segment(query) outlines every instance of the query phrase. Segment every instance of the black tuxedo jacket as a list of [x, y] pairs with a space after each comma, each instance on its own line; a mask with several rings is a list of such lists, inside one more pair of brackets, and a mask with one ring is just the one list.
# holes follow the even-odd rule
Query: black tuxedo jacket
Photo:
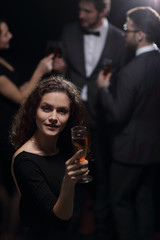
[[113, 138], [113, 150], [112, 148], [113, 158], [118, 162], [130, 164], [147, 164], [160, 162], [160, 51], [150, 51], [142, 54], [136, 57], [120, 71], [117, 82], [116, 97], [114, 97], [108, 89], [104, 87], [99, 90], [99, 100], [103, 108], [103, 112], [108, 122], [115, 123], [116, 126]]
[[68, 65], [68, 70], [67, 77], [71, 81], [81, 90], [85, 83], [88, 85], [88, 98], [87, 105], [89, 117], [89, 121], [92, 128], [95, 126], [96, 114], [96, 108], [95, 108], [97, 92], [96, 82], [97, 76], [99, 72], [102, 68], [102, 63], [104, 58], [112, 59], [114, 72], [115, 73], [124, 65], [124, 61], [126, 56], [126, 52], [124, 44], [124, 39], [122, 35], [122, 31], [110, 24], [109, 25], [109, 29], [104, 48], [101, 56], [93, 72], [89, 78], [86, 77], [84, 57], [83, 33], [81, 29], [77, 23], [73, 23], [66, 25], [64, 29], [62, 34], [63, 52], [64, 57]]

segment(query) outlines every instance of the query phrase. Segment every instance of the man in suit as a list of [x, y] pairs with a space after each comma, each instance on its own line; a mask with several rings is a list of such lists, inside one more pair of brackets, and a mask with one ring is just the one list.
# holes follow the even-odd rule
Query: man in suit
[[97, 80], [97, 86], [99, 87], [98, 100], [103, 109], [105, 121], [114, 124], [114, 131], [112, 147], [112, 155], [113, 159], [110, 171], [110, 194], [113, 217], [118, 240], [153, 240], [154, 230], [153, 190], [155, 168], [160, 161], [160, 110], [159, 106], [160, 100], [160, 51], [155, 43], [159, 33], [160, 25], [160, 16], [156, 11], [149, 7], [139, 7], [131, 9], [127, 13], [127, 18], [124, 27], [126, 44], [136, 49], [136, 57], [120, 71], [118, 77], [115, 96], [114, 97], [109, 87], [109, 79], [111, 74], [104, 76], [101, 71]]
[[[111, 4], [110, 0], [79, 0], [79, 22], [70, 23], [65, 26], [62, 33], [63, 54], [63, 58], [57, 58], [54, 62], [54, 69], [59, 72], [63, 72], [66, 68], [66, 75], [70, 81], [71, 81], [80, 89], [82, 98], [86, 105], [88, 116], [91, 137], [93, 144], [92, 148], [94, 152], [95, 162], [95, 167], [93, 167], [93, 173], [95, 172], [94, 180], [96, 188], [95, 195], [95, 214], [97, 239], [106, 239], [108, 212], [108, 176], [107, 172], [109, 168], [109, 149], [105, 149], [103, 146], [104, 142], [109, 141], [108, 136], [108, 129], [101, 129], [97, 128], [96, 121], [97, 116], [96, 101], [97, 91], [96, 80], [99, 72], [107, 62], [112, 64], [112, 79], [124, 64], [127, 55], [122, 31], [108, 22], [106, 17], [109, 13]], [[101, 131], [106, 131], [106, 134], [101, 137]]]
[[90, 125], [93, 129], [95, 126], [95, 119], [96, 115], [95, 108], [95, 97], [97, 93], [96, 80], [97, 76], [99, 72], [103, 67], [103, 62], [106, 60], [112, 60], [113, 70], [117, 72], [124, 63], [125, 55], [124, 39], [122, 35], [122, 31], [109, 23], [106, 17], [109, 13], [110, 7], [110, 0], [79, 0], [79, 22], [70, 23], [65, 25], [62, 34], [63, 56], [65, 58], [57, 58], [54, 62], [54, 69], [62, 73], [66, 66], [66, 72], [69, 79], [71, 81], [79, 87], [82, 92], [82, 98], [86, 103], [89, 115], [89, 119]]

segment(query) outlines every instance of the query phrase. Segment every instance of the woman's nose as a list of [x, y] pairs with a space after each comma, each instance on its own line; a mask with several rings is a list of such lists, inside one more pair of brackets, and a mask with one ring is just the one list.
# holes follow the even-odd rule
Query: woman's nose
[[54, 112], [50, 115], [49, 120], [51, 123], [56, 123], [58, 120], [56, 112]]
[[55, 118], [50, 117], [49, 120], [50, 123], [54, 124], [58, 122], [59, 121]]
[[10, 39], [14, 38], [13, 37], [13, 35], [10, 31], [9, 33]]

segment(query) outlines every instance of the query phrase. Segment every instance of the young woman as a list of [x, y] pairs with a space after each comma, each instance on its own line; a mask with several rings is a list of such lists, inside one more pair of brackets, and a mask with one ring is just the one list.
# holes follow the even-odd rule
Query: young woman
[[74, 152], [71, 139], [71, 127], [78, 125], [86, 125], [84, 106], [77, 89], [72, 83], [58, 76], [54, 76], [40, 81], [39, 83], [21, 106], [13, 122], [10, 136], [11, 142], [17, 150], [13, 157], [12, 171], [15, 182], [21, 196], [20, 205], [20, 212], [22, 221], [29, 229], [26, 236], [26, 240], [37, 239], [49, 240], [56, 239], [63, 239], [67, 238], [67, 227], [73, 213], [74, 205], [74, 194], [76, 183], [82, 178], [88, 174], [88, 160], [81, 162], [79, 160], [83, 153], [83, 149], [75, 153]]

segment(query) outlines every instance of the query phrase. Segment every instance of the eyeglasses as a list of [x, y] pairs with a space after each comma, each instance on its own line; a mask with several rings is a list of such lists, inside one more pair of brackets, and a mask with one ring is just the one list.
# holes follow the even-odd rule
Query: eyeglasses
[[125, 33], [136, 32], [134, 33], [141, 31], [137, 29], [138, 30], [131, 30], [127, 29], [127, 27], [125, 23], [123, 26], [123, 30]]

